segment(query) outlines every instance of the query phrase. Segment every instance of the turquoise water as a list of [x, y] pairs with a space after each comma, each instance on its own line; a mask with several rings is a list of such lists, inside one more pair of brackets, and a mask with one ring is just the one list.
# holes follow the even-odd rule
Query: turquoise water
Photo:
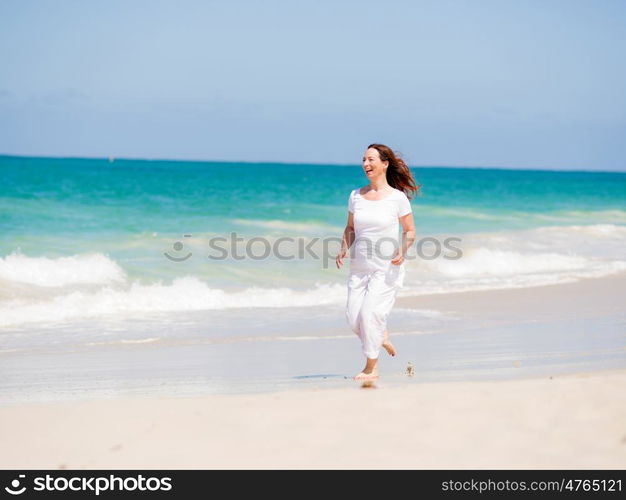
[[[147, 232], [227, 232], [233, 227], [232, 219], [259, 221], [281, 220], [286, 223], [313, 224], [341, 227], [345, 218], [348, 194], [353, 188], [367, 183], [360, 166], [264, 164], [158, 161], [0, 157], [2, 188], [0, 192], [0, 224], [3, 236], [1, 250], [5, 253], [14, 250], [15, 239], [31, 236], [87, 239], [94, 236], [129, 237]], [[418, 229], [423, 233], [462, 232], [536, 227], [548, 224], [626, 223], [626, 173], [607, 173], [438, 168], [413, 168], [414, 176], [422, 186], [421, 195], [413, 201]], [[34, 241], [28, 248], [34, 251], [40, 250]]]
[[[76, 396], [161, 393], [169, 395], [298, 386], [309, 380], [321, 380], [323, 373], [342, 384], [345, 370], [361, 363], [357, 339], [344, 322], [348, 265], [337, 270], [333, 260], [346, 219], [349, 192], [367, 182], [359, 165], [305, 165], [0, 157], [0, 402], [72, 398]], [[418, 241], [407, 257], [405, 286], [399, 295], [411, 296], [467, 290], [502, 289], [581, 280], [626, 272], [626, 174], [419, 167], [412, 170], [423, 190], [412, 202]], [[389, 324], [406, 360], [418, 361], [422, 375], [431, 380], [477, 377], [482, 373], [510, 376], [510, 359], [520, 359], [516, 344], [502, 344], [508, 333], [497, 325], [485, 334], [485, 317], [471, 328], [447, 311], [395, 308]], [[265, 258], [210, 258], [212, 241], [233, 234], [240, 238], [236, 250], [258, 238], [272, 245], [287, 237], [291, 240], [279, 250], [295, 257], [287, 260], [272, 252]], [[584, 324], [569, 325], [555, 334], [555, 324], [532, 324], [512, 333], [521, 343], [534, 344], [529, 338], [548, 338], [557, 348], [572, 332], [581, 334], [573, 363], [583, 363], [589, 348]], [[592, 325], [594, 335], [605, 331], [612, 350], [622, 353], [620, 317]], [[623, 355], [598, 358], [593, 367], [623, 366]], [[460, 254], [454, 259], [443, 244], [453, 237]], [[316, 255], [296, 255], [300, 244], [310, 245]], [[485, 353], [492, 357], [495, 345], [504, 346], [502, 354], [485, 363]], [[457, 371], [460, 359], [476, 373]]]
[[[0, 310], [3, 314], [2, 324], [11, 325], [34, 321], [67, 321], [77, 317], [188, 310], [224, 309], [257, 306], [301, 307], [342, 303], [347, 269], [336, 270], [333, 258], [345, 223], [350, 190], [368, 183], [359, 165], [272, 164], [6, 157], [0, 157], [2, 184], [0, 195]], [[443, 251], [433, 259], [409, 259], [404, 294], [441, 293], [469, 289], [502, 288], [566, 281], [621, 272], [626, 264], [626, 173], [607, 173], [413, 167], [413, 173], [422, 190], [412, 201], [418, 239], [456, 237], [464, 258], [450, 261]], [[241, 246], [254, 238], [265, 238], [269, 244], [286, 237], [294, 240], [281, 249], [294, 257], [282, 260], [273, 253], [262, 259], [211, 259], [210, 239], [232, 235], [242, 238]], [[297, 247], [315, 241], [316, 256], [296, 256]]]

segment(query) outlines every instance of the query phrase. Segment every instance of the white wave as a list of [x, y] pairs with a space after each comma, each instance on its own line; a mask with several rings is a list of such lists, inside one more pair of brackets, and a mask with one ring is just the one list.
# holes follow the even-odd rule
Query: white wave
[[[626, 227], [612, 224], [594, 224], [592, 225], [550, 226], [524, 230], [505, 230], [493, 232], [463, 234], [454, 246], [462, 251], [461, 257], [453, 260], [444, 256], [454, 256], [454, 252], [443, 251], [439, 257], [431, 260], [416, 258], [414, 252], [408, 260], [406, 286], [401, 292], [401, 296], [422, 295], [432, 293], [443, 293], [538, 286], [569, 282], [612, 275], [626, 270]], [[445, 241], [443, 237], [453, 235], [439, 235], [439, 241]]]
[[530, 212], [517, 210], [511, 211], [497, 211], [493, 209], [482, 210], [475, 207], [449, 207], [420, 204], [420, 213], [427, 218], [432, 215], [464, 219], [470, 219], [486, 221], [513, 221], [525, 219], [538, 222], [542, 221], [584, 223], [602, 222], [616, 224], [626, 223], [626, 211], [617, 209], [597, 210], [556, 210], [548, 212]]
[[552, 226], [538, 228], [533, 231], [539, 234], [565, 234], [569, 233], [573, 236], [578, 235], [585, 235], [604, 238], [626, 239], [626, 226], [623, 226], [611, 224], [593, 224], [591, 225]]
[[127, 277], [121, 267], [114, 261], [99, 253], [54, 258], [42, 257], [28, 257], [16, 251], [5, 257], [0, 258], [0, 279], [14, 282], [31, 284], [46, 287], [59, 287], [71, 284], [105, 284], [124, 281]]
[[[264, 287], [250, 287], [237, 291], [226, 291], [192, 276], [176, 279], [170, 284], [132, 282], [117, 263], [101, 253], [56, 258], [30, 257], [14, 253], [0, 260], [0, 326], [18, 325], [36, 322], [55, 322], [109, 315], [126, 316], [130, 314], [246, 308], [252, 307], [273, 308], [304, 307], [322, 305], [343, 306], [346, 297], [345, 274], [340, 275], [333, 270], [310, 269], [287, 262], [268, 262], [261, 265], [229, 268], [230, 275], [245, 283], [262, 282]], [[407, 278], [399, 296], [407, 296], [475, 290], [527, 287], [568, 282], [614, 274], [626, 270], [626, 227], [610, 224], [554, 226], [518, 231], [505, 231], [463, 234], [461, 243], [454, 244], [464, 252], [460, 259], [451, 260], [441, 257], [433, 260], [407, 258]], [[308, 290], [299, 290], [288, 287], [287, 283], [310, 283]], [[318, 277], [335, 283], [312, 285]]]
[[618, 223], [626, 223], [626, 211], [617, 209], [609, 209], [607, 210], [590, 210], [586, 211], [582, 210], [564, 210], [556, 212], [558, 214], [570, 218], [591, 218]]
[[53, 322], [115, 314], [223, 309], [251, 307], [302, 307], [335, 303], [345, 300], [346, 291], [345, 286], [337, 284], [319, 284], [310, 290], [298, 291], [286, 287], [278, 288], [251, 287], [238, 292], [227, 292], [221, 289], [213, 288], [195, 277], [185, 277], [174, 280], [171, 285], [157, 284], [144, 285], [136, 282], [126, 287], [115, 287], [107, 286], [94, 292], [76, 291], [37, 301], [18, 299], [3, 301], [0, 305], [0, 325], [4, 326], [35, 322]]
[[591, 259], [579, 256], [570, 256], [557, 253], [547, 253], [525, 254], [519, 252], [484, 248], [471, 248], [464, 250], [461, 258], [454, 260], [441, 258], [430, 261], [420, 261], [419, 265], [431, 272], [452, 277], [469, 276], [506, 276], [542, 272], [553, 272], [567, 270], [585, 269], [591, 265]]

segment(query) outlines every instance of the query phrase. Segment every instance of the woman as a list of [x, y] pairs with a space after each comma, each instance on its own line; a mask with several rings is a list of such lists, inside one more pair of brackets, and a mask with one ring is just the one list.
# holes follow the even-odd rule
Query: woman
[[[372, 380], [378, 378], [378, 358], [381, 346], [393, 357], [397, 352], [389, 340], [386, 325], [387, 318], [394, 304], [397, 290], [402, 287], [405, 273], [404, 265], [405, 255], [415, 239], [415, 229], [410, 201], [410, 196], [419, 190], [406, 163], [387, 146], [380, 144], [371, 144], [367, 149], [363, 158], [362, 166], [370, 185], [352, 191], [349, 198], [348, 219], [344, 232], [341, 249], [336, 258], [336, 266], [340, 269], [350, 247], [354, 244], [350, 259], [350, 272], [348, 280], [348, 296], [346, 308], [346, 318], [352, 330], [359, 336], [366, 361], [364, 369], [353, 378], [356, 380]], [[398, 243], [399, 223], [403, 229], [402, 243]]]

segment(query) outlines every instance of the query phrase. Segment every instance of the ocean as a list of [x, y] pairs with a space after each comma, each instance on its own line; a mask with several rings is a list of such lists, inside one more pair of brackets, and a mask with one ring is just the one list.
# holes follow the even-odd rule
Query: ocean
[[[264, 349], [320, 340], [333, 340], [359, 354], [356, 337], [348, 329], [343, 315], [348, 264], [337, 270], [334, 259], [347, 217], [348, 197], [352, 189], [368, 184], [360, 165], [338, 165], [43, 158], [1, 156], [0, 167], [0, 395], [9, 400], [35, 394], [75, 394], [86, 389], [85, 380], [91, 380], [90, 389], [115, 392], [130, 380], [143, 380], [132, 388], [176, 383], [177, 387], [202, 386], [203, 390], [228, 391], [240, 372], [244, 380], [250, 376], [232, 361], [232, 350], [245, 344]], [[418, 240], [407, 259], [407, 275], [400, 297], [471, 290], [516, 288], [606, 276], [626, 271], [626, 173], [463, 168], [414, 167], [413, 173], [422, 190], [412, 201]], [[393, 310], [393, 332], [407, 335], [423, 332], [443, 320], [437, 310]], [[198, 353], [198, 345], [210, 346], [210, 370], [183, 377], [186, 361]], [[125, 365], [110, 377], [93, 377], [94, 360], [107, 355]], [[305, 377], [286, 360], [282, 366], [258, 375], [272, 379]], [[170, 359], [180, 350], [177, 377], [155, 376], [164, 359]], [[150, 369], [140, 370], [133, 355], [139, 349], [152, 352], [160, 351]], [[49, 381], [65, 366], [73, 366], [71, 373], [62, 372], [63, 391]], [[328, 378], [340, 377], [329, 360], [324, 361]]]

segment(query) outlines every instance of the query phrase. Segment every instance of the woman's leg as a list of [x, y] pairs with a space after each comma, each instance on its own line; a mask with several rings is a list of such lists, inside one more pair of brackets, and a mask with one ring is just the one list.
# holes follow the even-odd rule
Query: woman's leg
[[[368, 285], [371, 275], [366, 273], [354, 273], [349, 276], [348, 283], [348, 295], [346, 307], [346, 318], [349, 325], [353, 332], [356, 333], [361, 341], [362, 348], [365, 353], [366, 350], [365, 344], [366, 339], [363, 335], [361, 327], [361, 310], [368, 291]], [[354, 377], [357, 380], [370, 379], [378, 377], [377, 366], [377, 359], [372, 359], [368, 358], [366, 353], [366, 365], [362, 372]]]
[[[378, 376], [377, 364], [380, 348], [384, 346], [387, 318], [394, 304], [397, 288], [385, 282], [383, 273], [374, 273], [369, 280], [366, 293], [360, 311], [360, 336], [362, 340], [363, 350], [367, 359], [365, 369], [354, 377], [356, 379]], [[394, 356], [395, 350], [388, 340], [386, 350]]]
[[384, 339], [382, 345], [382, 346], [387, 352], [392, 357], [396, 355], [396, 351], [395, 348], [389, 339], [389, 334], [387, 328], [384, 333]]
[[354, 273], [349, 276], [348, 283], [348, 293], [346, 307], [346, 319], [352, 331], [363, 341], [360, 328], [360, 311], [367, 292], [367, 284], [369, 280], [369, 276], [364, 273]]

